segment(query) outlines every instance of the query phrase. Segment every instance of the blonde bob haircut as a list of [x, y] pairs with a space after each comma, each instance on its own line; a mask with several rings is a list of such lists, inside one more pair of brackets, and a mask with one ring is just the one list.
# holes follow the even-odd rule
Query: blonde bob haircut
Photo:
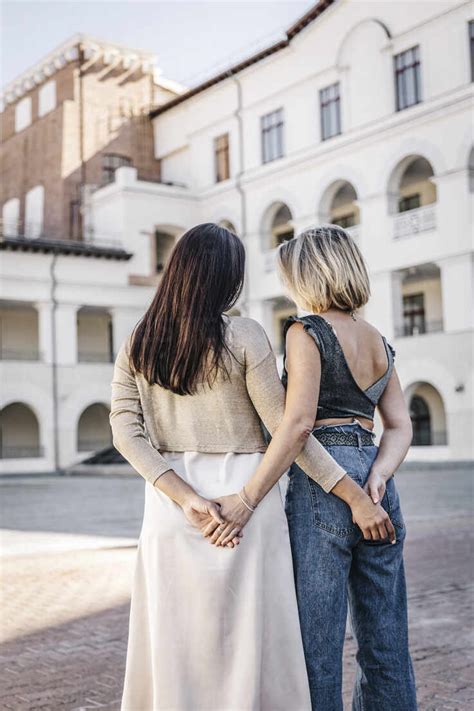
[[278, 249], [277, 262], [283, 282], [293, 299], [300, 308], [315, 313], [325, 312], [330, 308], [337, 308], [352, 313], [367, 303], [370, 295], [370, 285], [366, 265], [359, 249], [352, 238], [343, 228], [332, 224], [308, 229], [295, 238], [283, 243]]

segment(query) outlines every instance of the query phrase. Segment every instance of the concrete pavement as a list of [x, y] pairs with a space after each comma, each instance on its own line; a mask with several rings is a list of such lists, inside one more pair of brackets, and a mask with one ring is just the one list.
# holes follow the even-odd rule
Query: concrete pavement
[[[139, 533], [143, 506], [143, 481], [138, 478], [50, 477], [9, 478], [0, 482], [2, 525], [1, 541], [2, 607], [0, 664], [1, 674], [0, 709], [22, 711], [37, 709], [77, 711], [81, 709], [119, 709], [125, 659], [130, 589], [135, 557], [134, 543]], [[474, 706], [472, 667], [472, 475], [468, 468], [406, 472], [397, 475], [408, 530], [406, 554], [410, 604], [410, 635], [421, 711], [466, 711]], [[349, 636], [345, 656], [345, 694], [348, 710], [354, 667], [355, 646]]]

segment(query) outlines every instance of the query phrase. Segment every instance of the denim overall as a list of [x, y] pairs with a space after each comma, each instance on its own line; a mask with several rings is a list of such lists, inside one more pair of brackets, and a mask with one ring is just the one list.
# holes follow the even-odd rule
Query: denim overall
[[[405, 527], [394, 479], [390, 478], [381, 504], [389, 515], [396, 532], [396, 543], [364, 540], [360, 529], [354, 524], [349, 506], [333, 494], [327, 494], [295, 464], [290, 468], [286, 507], [293, 558], [299, 612], [313, 711], [342, 711], [342, 659], [348, 608], [350, 612], [352, 628], [358, 647], [356, 658], [358, 667], [352, 707], [353, 711], [416, 711], [415, 681], [408, 645], [407, 599], [403, 557]], [[389, 364], [386, 375], [365, 391], [359, 388], [352, 377], [336, 336], [320, 316], [292, 318], [286, 324], [299, 320], [317, 343], [321, 355], [322, 371], [318, 418], [347, 416], [347, 407], [363, 416], [371, 417], [391, 373], [395, 352], [384, 338]], [[316, 427], [313, 434], [354, 481], [364, 487], [378, 451], [371, 431], [362, 426], [354, 415], [352, 423]], [[352, 433], [349, 445], [345, 433]], [[284, 385], [287, 377], [285, 368], [283, 375]]]

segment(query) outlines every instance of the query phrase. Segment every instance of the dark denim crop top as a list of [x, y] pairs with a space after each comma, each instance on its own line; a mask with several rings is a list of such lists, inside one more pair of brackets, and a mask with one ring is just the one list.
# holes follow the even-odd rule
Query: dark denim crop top
[[[332, 325], [325, 319], [317, 314], [301, 317], [290, 317], [286, 322], [284, 328], [284, 339], [291, 323], [298, 322], [303, 324], [305, 330], [315, 341], [321, 355], [321, 379], [319, 399], [316, 419], [339, 418], [358, 416], [373, 420], [375, 408], [384, 391], [393, 371], [395, 351], [382, 335], [382, 338], [387, 355], [388, 366], [386, 372], [375, 382], [364, 391], [357, 384], [350, 370], [341, 346]], [[284, 387], [288, 384], [285, 357], [282, 379]]]

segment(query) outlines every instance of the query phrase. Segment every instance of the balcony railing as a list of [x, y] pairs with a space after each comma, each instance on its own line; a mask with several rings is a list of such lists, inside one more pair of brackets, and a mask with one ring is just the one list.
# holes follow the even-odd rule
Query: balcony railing
[[44, 448], [38, 445], [23, 445], [13, 446], [3, 445], [0, 449], [0, 459], [32, 458], [36, 458], [44, 456]]
[[19, 239], [27, 241], [44, 240], [69, 244], [89, 245], [98, 247], [119, 249], [123, 247], [120, 237], [114, 233], [107, 234], [102, 232], [99, 235], [91, 226], [84, 226], [84, 237], [71, 239], [68, 234], [63, 231], [62, 228], [52, 227], [45, 228], [42, 222], [26, 222], [19, 220], [7, 221], [0, 219], [0, 239]]
[[40, 352], [36, 349], [18, 349], [0, 348], [0, 361], [36, 361], [40, 360]]
[[406, 237], [436, 228], [436, 204], [431, 204], [426, 206], [414, 209], [397, 214], [394, 218], [394, 230], [393, 234], [395, 239]]
[[78, 362], [85, 363], [109, 363], [113, 362], [113, 356], [109, 353], [104, 353], [88, 351], [83, 351], [81, 349], [78, 353]]
[[411, 446], [417, 447], [424, 446], [443, 446], [447, 445], [447, 432], [444, 430], [438, 430], [440, 431], [435, 431], [423, 433], [417, 433]]
[[107, 441], [96, 439], [98, 440], [92, 440], [80, 439], [77, 446], [77, 450], [83, 452], [94, 452], [102, 450], [107, 447], [111, 446], [111, 443]]
[[432, 321], [427, 321], [421, 326], [411, 326], [403, 325], [395, 328], [395, 337], [412, 337], [425, 334], [443, 332], [443, 320], [430, 320]]

